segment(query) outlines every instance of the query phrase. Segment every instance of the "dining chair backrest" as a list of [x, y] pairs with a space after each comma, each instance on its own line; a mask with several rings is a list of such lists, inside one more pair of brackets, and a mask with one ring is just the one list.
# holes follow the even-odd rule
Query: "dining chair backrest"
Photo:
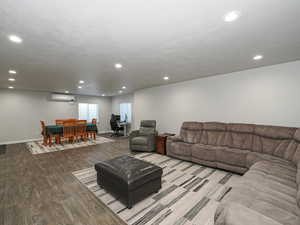
[[119, 127], [118, 121], [117, 121], [115, 117], [111, 117], [111, 118], [110, 122], [111, 130], [116, 131]]
[[63, 125], [64, 121], [65, 120], [60, 119], [56, 119], [58, 120], [55, 120], [56, 125]]
[[63, 125], [63, 136], [66, 138], [75, 136], [75, 123], [73, 122], [64, 122]]
[[79, 120], [74, 118], [70, 118], [63, 121], [68, 122], [75, 122]]
[[78, 121], [76, 122], [75, 131], [75, 135], [78, 136], [85, 136], [87, 132], [87, 124], [85, 120], [81, 120], [83, 121]]

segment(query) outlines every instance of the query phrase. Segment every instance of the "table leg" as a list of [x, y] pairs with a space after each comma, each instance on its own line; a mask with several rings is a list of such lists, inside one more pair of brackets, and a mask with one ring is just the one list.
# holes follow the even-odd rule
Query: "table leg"
[[128, 125], [124, 124], [124, 136], [127, 136], [127, 126]]

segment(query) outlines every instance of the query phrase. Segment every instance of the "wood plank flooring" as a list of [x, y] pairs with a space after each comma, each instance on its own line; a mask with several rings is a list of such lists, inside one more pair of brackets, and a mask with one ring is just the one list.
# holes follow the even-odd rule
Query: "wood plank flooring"
[[129, 152], [128, 143], [128, 139], [122, 137], [120, 138], [115, 138], [116, 142], [58, 152], [33, 155], [25, 148], [25, 144], [16, 144], [7, 146], [6, 153], [0, 155], [0, 225], [124, 225], [124, 223], [117, 217], [75, 178], [71, 172], [93, 166], [97, 162], [101, 160], [106, 160]]

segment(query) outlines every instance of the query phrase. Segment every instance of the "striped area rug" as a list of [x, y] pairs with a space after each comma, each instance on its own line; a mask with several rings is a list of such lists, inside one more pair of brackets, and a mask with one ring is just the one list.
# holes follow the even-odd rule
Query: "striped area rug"
[[133, 156], [139, 159], [147, 161], [157, 165], [163, 168], [162, 183], [162, 188], [159, 193], [153, 194], [135, 205], [129, 210], [120, 202], [111, 195], [97, 185], [96, 178], [96, 172], [94, 168], [89, 168], [74, 172], [73, 175], [93, 193], [99, 199], [125, 222], [130, 225], [213, 225], [213, 219], [215, 211], [225, 195], [231, 190], [232, 185], [240, 179], [240, 176], [227, 172], [206, 167], [161, 155], [153, 153], [141, 153]]
[[44, 146], [42, 143], [42, 141], [39, 141], [27, 142], [26, 145], [29, 151], [33, 154], [39, 154], [53, 152], [66, 150], [71, 149], [86, 147], [88, 146], [101, 144], [103, 143], [114, 142], [114, 140], [107, 138], [99, 136], [96, 136], [96, 140], [90, 139], [89, 139], [85, 142], [83, 141], [71, 143], [66, 143], [58, 144], [52, 143], [54, 144], [50, 147], [48, 146]]

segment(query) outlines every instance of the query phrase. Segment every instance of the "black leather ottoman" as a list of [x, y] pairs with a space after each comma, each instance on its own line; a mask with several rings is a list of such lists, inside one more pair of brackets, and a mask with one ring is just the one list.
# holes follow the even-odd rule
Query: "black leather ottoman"
[[130, 209], [135, 203], [145, 198], [153, 193], [158, 192], [161, 187], [162, 168], [150, 163], [125, 155], [120, 157], [119, 157], [106, 161], [95, 164], [95, 168], [97, 172], [97, 183], [108, 192], [113, 195]]

